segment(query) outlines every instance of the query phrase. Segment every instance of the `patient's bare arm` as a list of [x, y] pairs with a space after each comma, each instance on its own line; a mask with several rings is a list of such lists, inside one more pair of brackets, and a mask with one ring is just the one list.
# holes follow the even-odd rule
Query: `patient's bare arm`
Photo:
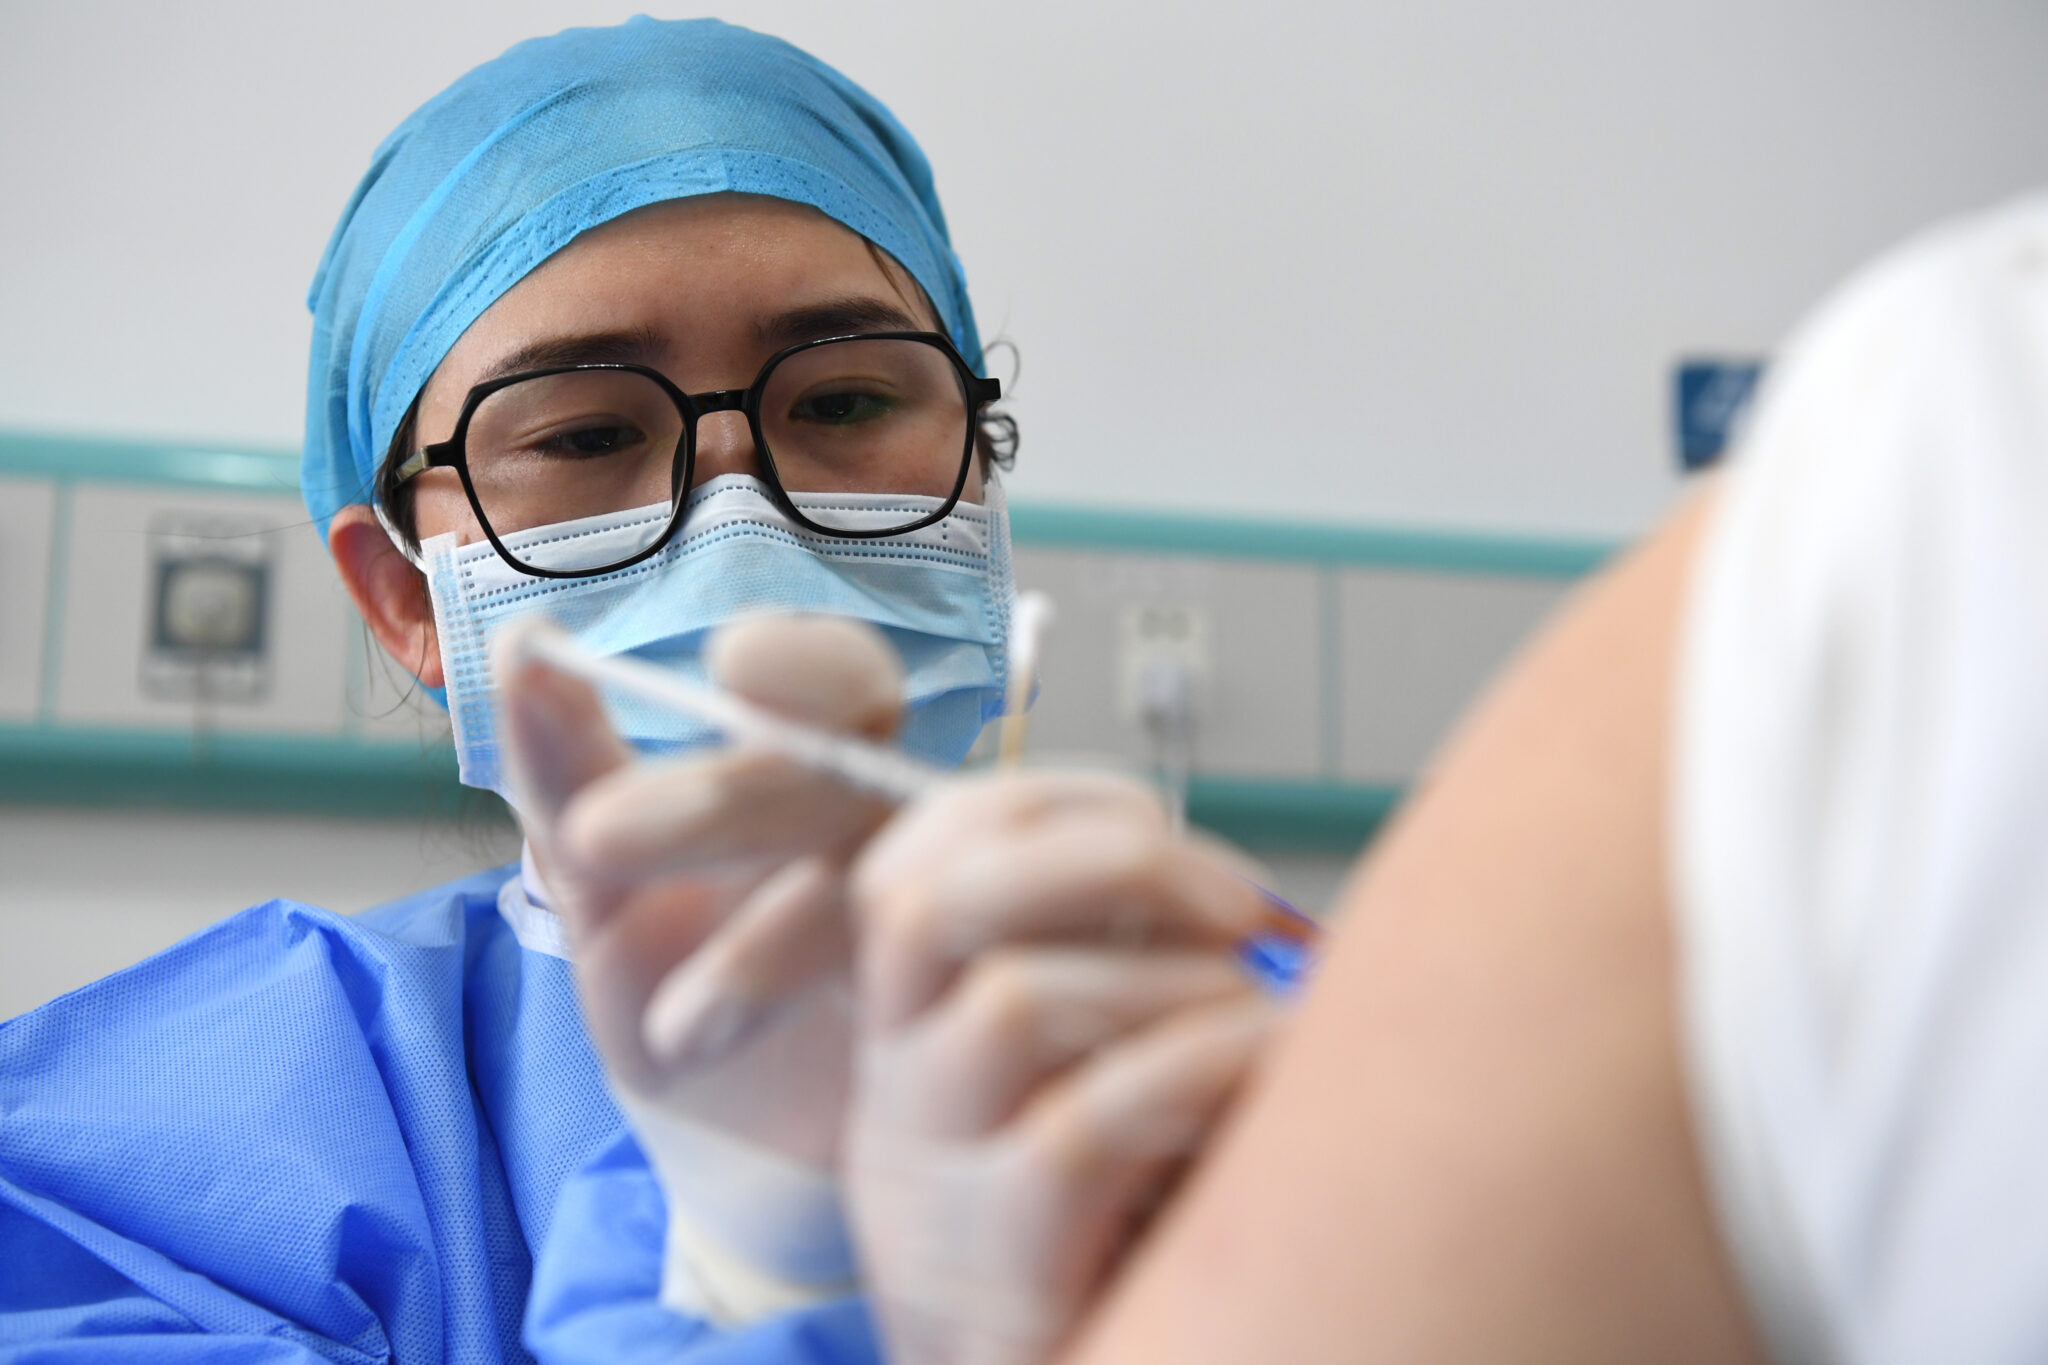
[[1502, 678], [1454, 738], [1429, 782], [1353, 880], [1318, 983], [1230, 1128], [1067, 1354], [1069, 1362], [1567, 1361], [1750, 1361], [1761, 1357], [1711, 1215], [1681, 1072], [1665, 853], [1668, 716], [1685, 579], [1709, 498], [1701, 498], [1635, 553], [1593, 582]]

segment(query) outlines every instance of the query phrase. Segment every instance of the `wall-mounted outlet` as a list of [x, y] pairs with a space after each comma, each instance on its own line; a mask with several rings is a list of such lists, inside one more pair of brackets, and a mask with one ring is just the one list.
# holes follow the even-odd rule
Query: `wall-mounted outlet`
[[141, 684], [145, 694], [160, 699], [247, 703], [263, 699], [270, 682], [268, 643], [271, 590], [272, 534], [267, 527], [244, 520], [167, 513], [150, 525], [152, 578], [147, 640], [141, 659]]
[[1129, 724], [1140, 725], [1155, 724], [1162, 710], [1182, 706], [1189, 723], [1201, 715], [1209, 701], [1214, 670], [1212, 621], [1206, 609], [1182, 605], [1127, 606], [1118, 614], [1117, 663], [1119, 715]]
[[1019, 545], [1015, 559], [1019, 585], [1048, 592], [1059, 614], [1046, 642], [1030, 743], [1037, 754], [1106, 759], [1129, 768], [1158, 764], [1158, 742], [1138, 716], [1146, 660], [1177, 659], [1199, 679], [1196, 777], [1314, 779], [1324, 768], [1318, 701], [1322, 675], [1318, 571], [1314, 566]]

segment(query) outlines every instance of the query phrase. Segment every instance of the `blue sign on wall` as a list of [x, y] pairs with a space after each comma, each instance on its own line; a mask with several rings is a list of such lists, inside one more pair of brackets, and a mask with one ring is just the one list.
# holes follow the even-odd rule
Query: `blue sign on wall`
[[1713, 465], [1726, 450], [1750, 404], [1765, 367], [1761, 360], [1680, 360], [1674, 375], [1674, 414], [1678, 451], [1682, 467], [1689, 471]]

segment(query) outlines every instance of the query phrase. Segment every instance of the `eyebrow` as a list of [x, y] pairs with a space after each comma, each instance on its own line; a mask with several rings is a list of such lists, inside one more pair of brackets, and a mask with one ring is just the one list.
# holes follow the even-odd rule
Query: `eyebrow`
[[[670, 350], [665, 340], [650, 327], [538, 338], [500, 357], [477, 379], [479, 384], [514, 374], [560, 366], [588, 364], [639, 364], [658, 368]], [[927, 328], [899, 304], [871, 296], [848, 296], [781, 312], [756, 324], [755, 334], [763, 346], [771, 351], [818, 338], [874, 331], [921, 331]]]
[[484, 382], [531, 370], [578, 364], [655, 364], [666, 356], [667, 344], [651, 329], [642, 328], [541, 338], [526, 344], [495, 361], [477, 382]]
[[873, 296], [849, 296], [782, 312], [757, 324], [756, 334], [767, 349], [776, 350], [808, 340], [871, 331], [920, 331], [928, 329], [899, 304]]

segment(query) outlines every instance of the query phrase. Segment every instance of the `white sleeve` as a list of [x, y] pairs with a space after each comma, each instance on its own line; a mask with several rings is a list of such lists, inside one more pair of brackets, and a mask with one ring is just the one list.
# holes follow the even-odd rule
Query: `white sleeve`
[[1768, 1341], [1782, 1361], [2004, 1361], [2048, 1359], [2048, 198], [1929, 234], [1863, 272], [1801, 330], [1775, 368], [1709, 529], [1691, 590], [1675, 722], [1672, 847], [1691, 1093], [1721, 1226]]

